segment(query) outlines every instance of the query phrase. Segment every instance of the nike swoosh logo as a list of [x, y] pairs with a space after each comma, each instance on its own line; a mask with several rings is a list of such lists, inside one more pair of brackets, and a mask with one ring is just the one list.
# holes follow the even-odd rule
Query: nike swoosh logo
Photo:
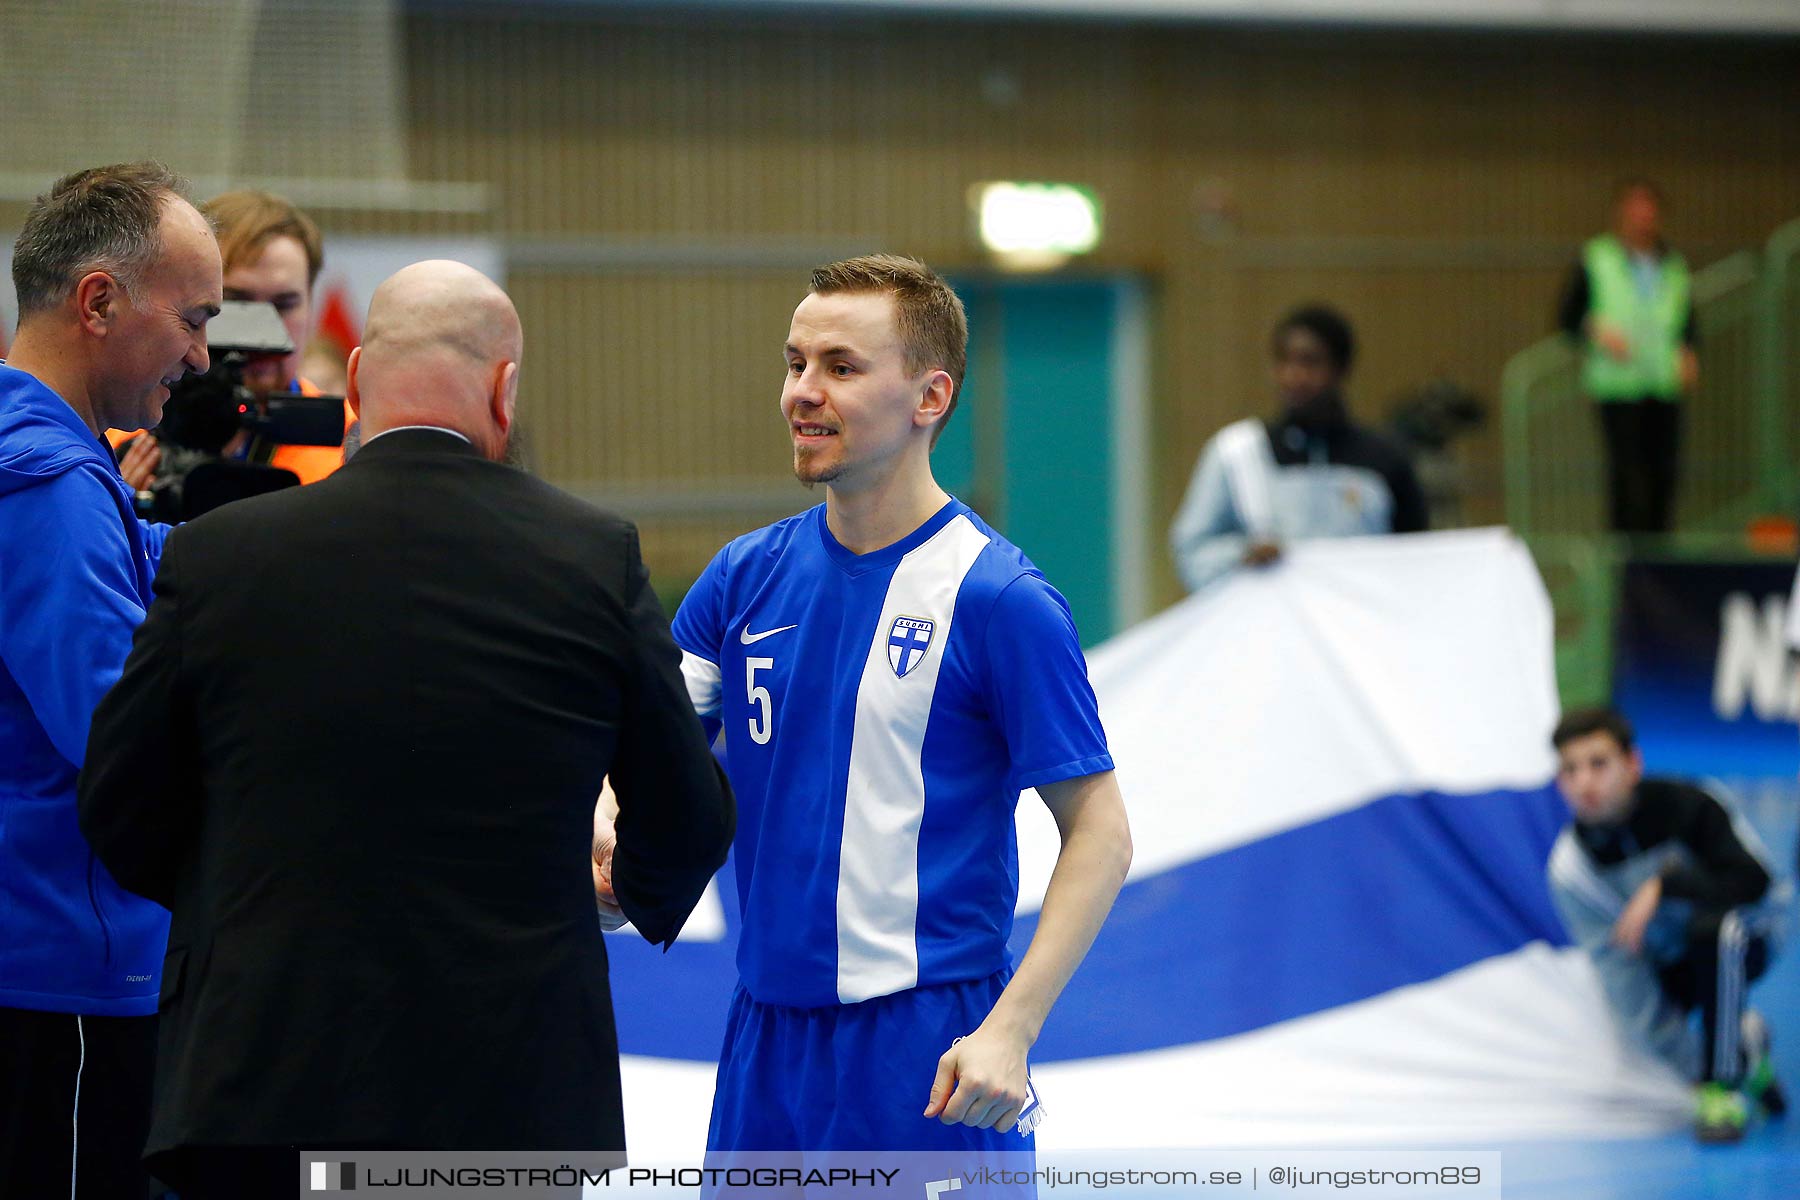
[[798, 627], [795, 624], [752, 634], [747, 624], [741, 635], [741, 642], [745, 645], [753, 644], [766, 638]]

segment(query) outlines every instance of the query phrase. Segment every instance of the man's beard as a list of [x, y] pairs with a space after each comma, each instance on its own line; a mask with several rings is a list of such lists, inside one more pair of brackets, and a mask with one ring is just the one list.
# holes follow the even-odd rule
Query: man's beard
[[1301, 403], [1288, 405], [1286, 415], [1290, 421], [1309, 431], [1323, 431], [1346, 420], [1346, 408], [1342, 393], [1338, 388], [1332, 387], [1318, 393]]
[[812, 455], [796, 449], [794, 461], [794, 473], [798, 481], [809, 490], [821, 483], [831, 484], [843, 475], [844, 467], [841, 462], [822, 468], [813, 468], [809, 464]]

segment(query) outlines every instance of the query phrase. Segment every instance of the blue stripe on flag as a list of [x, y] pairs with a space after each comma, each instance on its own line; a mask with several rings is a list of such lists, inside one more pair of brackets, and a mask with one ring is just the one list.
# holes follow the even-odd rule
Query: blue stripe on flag
[[[1127, 1053], [1230, 1036], [1429, 980], [1536, 940], [1566, 942], [1548, 893], [1543, 870], [1567, 811], [1552, 786], [1532, 791], [1463, 795], [1428, 793], [1391, 797], [1191, 863], [1126, 888], [1093, 949], [1059, 1001], [1033, 1054], [1036, 1061]], [[1020, 922], [1012, 941], [1017, 954], [1036, 929], [1036, 918]]]
[[[1566, 942], [1543, 881], [1545, 862], [1567, 813], [1552, 785], [1469, 795], [1431, 792], [1390, 797], [1133, 882], [1126, 887], [1093, 949], [1057, 1005], [1032, 1056], [1034, 1063], [1135, 1052], [1226, 1037], [1429, 980], [1537, 940]], [[728, 938], [718, 943], [679, 943], [664, 956], [635, 936], [607, 938], [620, 1044], [625, 1053], [701, 1061], [716, 1061], [735, 973], [736, 889], [729, 864], [718, 882], [727, 907]], [[1038, 920], [1020, 920], [1011, 939], [1015, 958], [1023, 953]]]

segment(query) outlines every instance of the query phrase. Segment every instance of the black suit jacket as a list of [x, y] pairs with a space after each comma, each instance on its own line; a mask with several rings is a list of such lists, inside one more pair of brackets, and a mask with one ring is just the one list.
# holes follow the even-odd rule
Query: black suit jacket
[[589, 863], [594, 801], [609, 771], [620, 801], [614, 887], [637, 928], [653, 941], [670, 942], [727, 853], [735, 808], [683, 688], [678, 652], [640, 560], [636, 530], [436, 430], [400, 430], [374, 441], [324, 482], [230, 505], [172, 533], [152, 602], [120, 681], [96, 711], [80, 793], [82, 830], [122, 884], [171, 908], [174, 921], [165, 966], [150, 1156], [186, 1147], [292, 1144], [574, 1151], [624, 1147], [615, 1031]]

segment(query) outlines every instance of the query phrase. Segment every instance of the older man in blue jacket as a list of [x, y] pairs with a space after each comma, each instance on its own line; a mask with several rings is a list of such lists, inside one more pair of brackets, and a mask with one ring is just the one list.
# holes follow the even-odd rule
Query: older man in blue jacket
[[158, 987], [169, 917], [161, 907], [123, 890], [97, 860], [77, 829], [76, 788], [93, 710], [120, 672], [147, 606], [166, 527], [142, 524], [101, 434], [107, 429], [156, 425], [173, 382], [208, 365], [204, 327], [222, 302], [221, 258], [208, 222], [181, 196], [181, 181], [156, 163], [96, 168], [67, 176], [32, 206], [13, 252], [20, 324], [10, 357], [0, 368], [0, 1196], [144, 1196], [140, 1155], [147, 1126]]

